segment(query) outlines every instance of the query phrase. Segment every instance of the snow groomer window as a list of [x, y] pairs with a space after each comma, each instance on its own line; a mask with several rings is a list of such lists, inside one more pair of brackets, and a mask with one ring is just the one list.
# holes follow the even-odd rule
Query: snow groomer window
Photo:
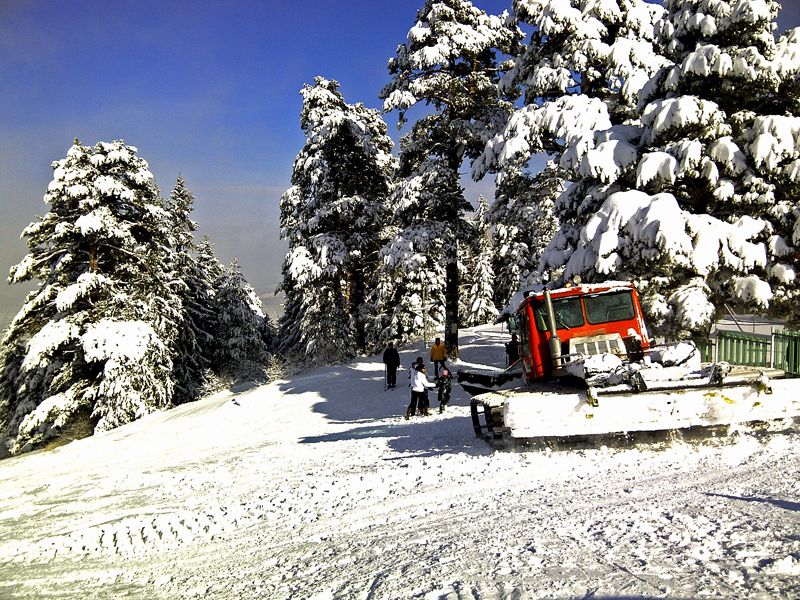
[[[568, 329], [583, 326], [585, 322], [581, 306], [581, 302], [579, 298], [565, 298], [552, 301], [557, 329]], [[543, 303], [537, 307], [535, 312], [537, 327], [539, 331], [548, 331], [546, 311]]]
[[590, 297], [585, 297], [584, 301], [587, 319], [590, 324], [597, 324], [634, 319], [635, 313], [630, 291], [623, 291]]

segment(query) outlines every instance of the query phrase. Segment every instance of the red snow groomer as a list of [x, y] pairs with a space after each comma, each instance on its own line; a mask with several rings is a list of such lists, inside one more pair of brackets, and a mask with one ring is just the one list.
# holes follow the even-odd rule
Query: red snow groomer
[[503, 371], [489, 369], [457, 371], [459, 384], [472, 395], [471, 410], [475, 433], [495, 444], [534, 440], [569, 440], [726, 425], [800, 416], [800, 395], [792, 393], [797, 384], [778, 369], [757, 369], [733, 366], [726, 363], [702, 363], [699, 351], [691, 341], [654, 345], [648, 337], [638, 295], [632, 283], [610, 282], [602, 284], [582, 285], [525, 294], [513, 316], [520, 339], [520, 361]]
[[526, 295], [517, 312], [517, 320], [519, 324], [521, 360], [526, 380], [531, 381], [554, 375], [566, 375], [565, 369], [570, 361], [578, 357], [607, 353], [625, 359], [630, 355], [641, 361], [643, 351], [650, 346], [636, 289], [630, 284], [606, 284], [602, 285], [578, 285], [558, 290]]

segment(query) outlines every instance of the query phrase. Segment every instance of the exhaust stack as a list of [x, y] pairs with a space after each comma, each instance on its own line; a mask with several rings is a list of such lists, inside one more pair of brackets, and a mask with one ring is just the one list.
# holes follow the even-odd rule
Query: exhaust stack
[[547, 314], [549, 333], [550, 333], [549, 346], [553, 369], [556, 371], [560, 368], [561, 350], [561, 340], [557, 333], [557, 329], [555, 317], [550, 291], [547, 289], [544, 290], [545, 310]]

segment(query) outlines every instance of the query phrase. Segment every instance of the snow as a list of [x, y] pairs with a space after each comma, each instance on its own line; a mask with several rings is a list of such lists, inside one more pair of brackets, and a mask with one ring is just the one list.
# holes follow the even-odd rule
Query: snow
[[665, 366], [682, 365], [692, 370], [699, 369], [701, 365], [700, 355], [693, 343], [685, 342], [681, 342], [673, 345], [668, 345], [662, 348], [658, 348], [647, 357], [651, 360], [655, 360]]
[[753, 301], [764, 308], [768, 308], [773, 295], [770, 285], [766, 282], [754, 276], [738, 278], [734, 281], [735, 294], [745, 302], [749, 302]]
[[678, 164], [676, 159], [668, 153], [659, 151], [647, 153], [643, 156], [637, 167], [637, 187], [644, 187], [654, 179], [659, 178], [670, 183], [674, 183]]
[[636, 162], [637, 155], [636, 148], [625, 140], [612, 139], [611, 140], [599, 143], [596, 147], [588, 151], [583, 158], [579, 171], [581, 175], [597, 178], [604, 183], [610, 183], [617, 180], [621, 172]]
[[[713, 74], [723, 77], [729, 75], [733, 67], [733, 62], [730, 55], [722, 51], [719, 47], [712, 45], [703, 45], [687, 55], [682, 64], [683, 73], [691, 73], [700, 77], [707, 77]], [[701, 30], [708, 27], [709, 21], [709, 17], [705, 16], [702, 20], [704, 24], [700, 28]], [[710, 22], [713, 23], [713, 17]]]
[[411, 54], [411, 59], [422, 68], [425, 69], [447, 64], [449, 56], [449, 47], [445, 44], [439, 43], [433, 46], [427, 46]]
[[654, 144], [658, 138], [663, 137], [671, 128], [691, 128], [699, 126], [708, 127], [719, 121], [721, 117], [717, 105], [709, 101], [690, 96], [682, 96], [678, 98], [661, 99], [651, 102], [645, 109], [642, 116], [642, 123], [648, 129], [645, 141], [649, 144]]
[[124, 363], [136, 363], [144, 359], [145, 355], [152, 344], [157, 343], [158, 336], [149, 324], [139, 320], [123, 321], [118, 321], [106, 318], [102, 319], [88, 327], [86, 332], [82, 337], [82, 345], [87, 361], [106, 361], [106, 369]]
[[680, 210], [673, 196], [666, 194], [650, 196], [636, 190], [614, 193], [607, 198], [600, 210], [591, 218], [581, 233], [581, 247], [575, 251], [567, 265], [568, 276], [581, 273], [586, 266], [593, 266], [601, 273], [614, 273], [624, 264], [622, 252], [636, 243], [643, 243], [649, 251], [668, 255], [677, 262], [687, 262], [686, 256], [692, 254], [692, 241], [686, 233], [684, 221], [688, 216]]
[[753, 23], [757, 23], [761, 21], [772, 21], [775, 17], [772, 6], [774, 3], [763, 0], [738, 0], [734, 7], [731, 15], [731, 19], [734, 23], [742, 21]]
[[55, 302], [58, 312], [64, 312], [68, 310], [80, 299], [86, 296], [92, 291], [106, 285], [110, 286], [113, 285], [113, 281], [100, 273], [89, 272], [80, 274], [75, 283], [66, 287], [57, 294]]
[[[607, 139], [597, 139], [601, 144], [614, 140], [619, 131], [611, 126], [606, 104], [599, 99], [580, 95], [562, 97], [557, 100], [540, 105], [527, 105], [516, 111], [511, 117], [503, 132], [488, 142], [482, 155], [473, 164], [472, 175], [475, 180], [486, 174], [490, 165], [495, 164], [504, 167], [517, 161], [524, 162], [541, 144], [543, 133], [567, 141], [567, 150], [560, 159], [560, 165], [565, 168], [579, 165], [594, 141], [594, 131], [612, 130]], [[613, 161], [625, 164], [630, 160], [629, 152], [614, 152]], [[617, 144], [608, 144], [609, 149], [616, 150]], [[619, 167], [611, 166], [607, 170], [617, 171]]]
[[788, 157], [796, 159], [800, 153], [800, 118], [794, 117], [774, 116], [757, 117], [754, 121], [752, 132], [754, 138], [750, 146], [751, 153], [758, 167], [764, 167], [768, 170], [774, 171], [781, 161]]
[[[731, 437], [665, 441], [637, 446], [499, 453], [473, 435], [466, 394], [455, 385], [448, 413], [402, 420], [409, 398], [406, 388], [383, 392], [383, 365], [377, 356], [319, 369], [248, 391], [222, 393], [62, 447], [0, 462], [0, 597], [140, 598], [155, 599], [373, 598], [488, 599], [533, 598], [797, 598], [800, 548], [797, 531], [800, 426], [779, 422], [765, 429], [740, 428]], [[463, 332], [462, 361], [501, 366], [507, 334], [487, 326]], [[426, 352], [419, 346], [401, 349], [402, 366]]]
[[670, 295], [667, 301], [673, 307], [680, 326], [686, 330], [698, 324], [711, 323], [715, 312], [715, 306], [708, 300], [709, 291], [703, 280], [699, 278], [694, 278], [684, 285], [679, 286], [677, 290]]
[[21, 435], [26, 439], [37, 439], [37, 433], [45, 434], [49, 428], [51, 423], [55, 426], [61, 427], [80, 405], [80, 399], [76, 389], [73, 387], [63, 392], [56, 394], [45, 399], [32, 411], [24, 417], [19, 427]]
[[22, 365], [22, 370], [30, 370], [42, 366], [43, 362], [47, 362], [47, 355], [54, 350], [78, 337], [80, 328], [66, 320], [50, 320], [28, 341], [28, 350]]
[[94, 234], [102, 234], [112, 238], [124, 239], [128, 233], [120, 227], [120, 219], [113, 214], [108, 206], [103, 205], [98, 207], [94, 210], [83, 214], [75, 220], [73, 227], [81, 236], [88, 237]]
[[[567, 280], [591, 270], [612, 276], [629, 268], [634, 261], [664, 261], [687, 269], [699, 277], [723, 268], [731, 268], [736, 298], [766, 308], [774, 295], [770, 284], [750, 274], [757, 269], [770, 268], [771, 276], [780, 281], [791, 281], [794, 273], [787, 268], [769, 264], [768, 245], [760, 241], [764, 233], [771, 233], [771, 226], [766, 220], [745, 216], [729, 223], [705, 214], [693, 214], [681, 209], [674, 195], [664, 193], [651, 196], [636, 189], [610, 194], [580, 232], [579, 244], [568, 256], [561, 245], [562, 238], [557, 235], [543, 255], [544, 265], [567, 263], [564, 275]], [[697, 297], [695, 290], [687, 296], [682, 292], [672, 296], [686, 306], [676, 306], [677, 311], [687, 317], [696, 316], [699, 320], [681, 320], [689, 329], [709, 320], [708, 302]], [[653, 165], [669, 164], [666, 153], [651, 153]], [[771, 247], [779, 250], [781, 256], [786, 253], [785, 243], [772, 239]]]
[[566, 363], [565, 368], [572, 375], [580, 378], [589, 379], [591, 375], [611, 373], [622, 366], [622, 360], [614, 354], [603, 353], [577, 358], [579, 359]]
[[782, 283], [790, 284], [796, 279], [796, 273], [793, 267], [781, 263], [777, 263], [770, 268], [770, 276], [776, 279]]

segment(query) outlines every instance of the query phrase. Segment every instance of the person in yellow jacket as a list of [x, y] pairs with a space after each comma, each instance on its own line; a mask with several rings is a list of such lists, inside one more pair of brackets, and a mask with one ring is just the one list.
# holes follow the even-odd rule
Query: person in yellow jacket
[[430, 357], [434, 364], [435, 376], [437, 379], [439, 376], [439, 367], [445, 368], [445, 360], [447, 356], [447, 349], [441, 342], [439, 337], [435, 338], [435, 342], [431, 348]]

